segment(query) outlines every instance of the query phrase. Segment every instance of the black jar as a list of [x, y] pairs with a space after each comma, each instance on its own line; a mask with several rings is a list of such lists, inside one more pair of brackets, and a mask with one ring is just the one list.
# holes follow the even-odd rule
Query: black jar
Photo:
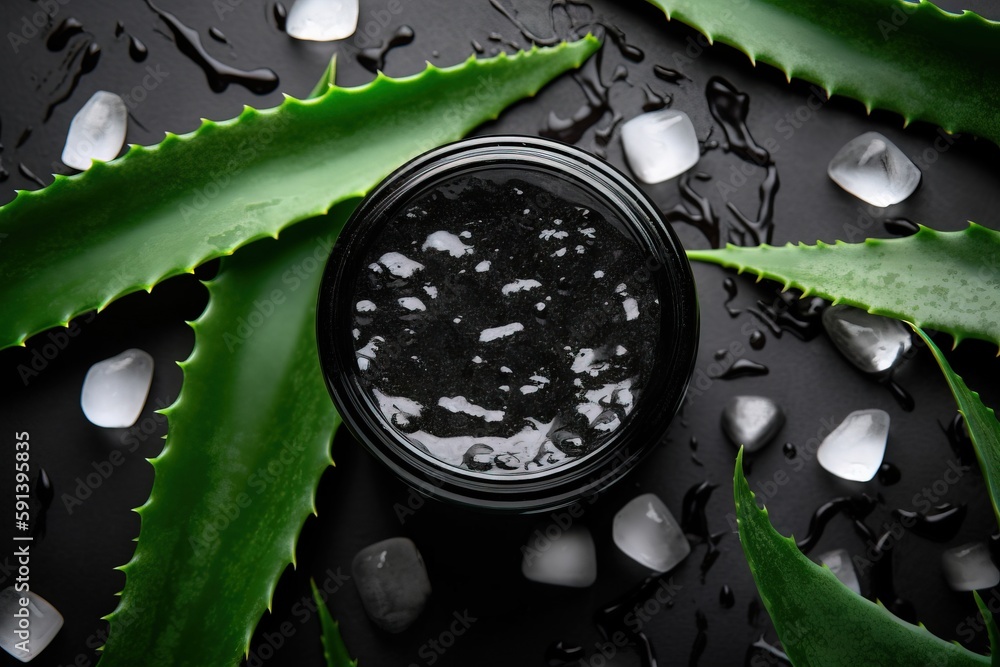
[[336, 407], [357, 440], [407, 484], [432, 497], [487, 510], [525, 512], [551, 509], [592, 497], [625, 474], [661, 442], [684, 397], [698, 347], [698, 310], [691, 270], [678, 239], [649, 198], [626, 176], [600, 159], [571, 146], [534, 137], [498, 136], [468, 139], [423, 154], [392, 173], [363, 200], [339, 236], [324, 274], [318, 302], [318, 343], [322, 367]]

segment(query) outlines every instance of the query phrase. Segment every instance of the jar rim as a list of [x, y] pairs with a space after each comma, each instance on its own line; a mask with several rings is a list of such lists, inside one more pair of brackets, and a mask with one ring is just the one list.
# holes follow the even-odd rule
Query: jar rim
[[[578, 148], [557, 141], [530, 136], [504, 135], [466, 139], [434, 149], [407, 162], [387, 177], [359, 204], [337, 239], [321, 280], [317, 311], [317, 339], [321, 365], [329, 391], [347, 427], [361, 444], [407, 484], [430, 497], [487, 510], [525, 512], [556, 509], [597, 493], [621, 477], [661, 441], [673, 416], [681, 405], [694, 367], [699, 333], [698, 306], [691, 269], [679, 239], [649, 197], [624, 174], [606, 162]], [[651, 276], [655, 280], [660, 302], [660, 340], [670, 340], [670, 349], [658, 351], [657, 369], [620, 432], [599, 447], [570, 464], [547, 469], [536, 475], [472, 475], [416, 451], [393, 433], [371, 396], [359, 385], [356, 354], [350, 337], [355, 269], [367, 253], [368, 243], [410, 197], [419, 193], [432, 183], [482, 168], [520, 168], [538, 169], [572, 181], [604, 201], [633, 236], [644, 256], [654, 260]]]

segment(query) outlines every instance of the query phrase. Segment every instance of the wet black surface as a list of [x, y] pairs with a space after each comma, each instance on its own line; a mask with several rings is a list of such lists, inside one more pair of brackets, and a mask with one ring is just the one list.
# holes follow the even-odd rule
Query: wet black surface
[[[685, 493], [705, 482], [719, 485], [703, 504], [708, 540], [636, 605], [633, 615], [662, 665], [698, 665], [780, 664], [775, 635], [762, 609], [731, 522], [734, 449], [719, 429], [721, 406], [734, 394], [762, 394], [777, 399], [789, 418], [774, 442], [749, 460], [751, 487], [766, 501], [775, 527], [802, 540], [816, 508], [835, 498], [867, 494], [877, 501], [861, 521], [842, 511], [829, 519], [811, 554], [841, 547], [873, 564], [859, 574], [864, 595], [881, 594], [888, 606], [922, 621], [932, 633], [983, 651], [987, 640], [965, 623], [976, 610], [970, 595], [950, 592], [940, 571], [940, 553], [949, 546], [988, 539], [997, 529], [974, 457], [953, 424], [955, 407], [932, 359], [919, 349], [894, 376], [916, 405], [907, 412], [884, 386], [865, 377], [839, 356], [824, 335], [800, 338], [772, 284], [734, 276], [737, 292], [726, 311], [725, 271], [702, 264], [694, 267], [702, 310], [702, 341], [690, 399], [671, 431], [671, 440], [586, 512], [597, 546], [599, 581], [588, 589], [560, 589], [528, 582], [520, 574], [520, 547], [546, 517], [487, 517], [419, 501], [345, 436], [333, 446], [338, 467], [325, 473], [318, 498], [319, 517], [309, 519], [298, 547], [298, 570], [287, 570], [252, 643], [250, 664], [321, 665], [318, 623], [300, 605], [312, 576], [321, 586], [347, 571], [355, 551], [377, 540], [405, 534], [421, 548], [435, 590], [431, 603], [416, 624], [402, 635], [388, 637], [367, 620], [351, 583], [329, 596], [350, 652], [365, 665], [543, 665], [554, 642], [585, 648], [584, 664], [601, 664], [598, 655], [615, 653], [612, 664], [639, 664], [635, 646], [618, 646], [594, 624], [594, 613], [640, 586], [650, 573], [618, 551], [610, 537], [616, 510], [639, 492], [656, 492], [679, 519]], [[233, 85], [215, 93], [201, 61], [178, 47], [176, 31], [145, 3], [54, 2], [54, 15], [46, 19], [42, 2], [11, 0], [0, 5], [0, 166], [0, 201], [68, 169], [58, 161], [71, 117], [97, 89], [121, 93], [130, 112], [128, 142], [146, 144], [197, 128], [200, 118], [230, 119], [246, 104], [267, 107], [310, 91], [335, 51], [341, 86], [372, 80], [360, 52], [388, 44], [403, 25], [413, 28], [413, 41], [386, 52], [384, 69], [394, 77], [418, 72], [426, 59], [441, 66], [459, 63], [479, 46], [487, 53], [529, 44], [522, 29], [542, 40], [593, 24], [613, 27], [598, 73], [564, 77], [476, 133], [538, 133], [556, 118], [575, 122], [571, 138], [625, 169], [616, 118], [632, 119], [654, 94], [690, 115], [705, 151], [695, 175], [644, 188], [672, 219], [687, 248], [708, 247], [707, 235], [752, 242], [746, 223], [769, 219], [774, 244], [909, 234], [910, 221], [955, 231], [971, 220], [999, 229], [998, 147], [966, 137], [942, 142], [935, 128], [918, 123], [903, 131], [899, 116], [879, 111], [867, 117], [860, 102], [830, 100], [725, 46], [708, 47], [701, 37], [642, 2], [592, 2], [595, 12], [571, 2], [572, 20], [540, 1], [497, 0], [518, 17], [519, 27], [486, 0], [363, 1], [359, 36], [333, 44], [298, 43], [280, 31], [274, 3], [252, 0], [204, 3], [158, 0], [155, 4], [200, 36], [200, 49], [234, 71], [275, 73], [277, 87]], [[158, 453], [167, 424], [154, 411], [175, 399], [194, 335], [183, 322], [199, 316], [207, 297], [196, 277], [184, 276], [115, 303], [98, 316], [82, 315], [71, 329], [40, 333], [23, 348], [0, 351], [0, 442], [10, 444], [14, 431], [30, 431], [34, 466], [46, 469], [54, 496], [32, 563], [32, 588], [61, 610], [67, 625], [33, 665], [93, 664], [124, 576], [112, 568], [128, 561], [140, 522], [131, 509], [145, 502], [153, 477], [146, 458]], [[919, 165], [923, 182], [907, 201], [886, 209], [872, 209], [839, 189], [826, 175], [827, 160], [847, 141], [869, 129], [885, 134]], [[79, 391], [88, 366], [130, 347], [145, 348], [157, 363], [149, 401], [134, 430], [104, 430], [88, 423], [79, 408]], [[850, 483], [830, 477], [814, 460], [817, 441], [849, 412], [865, 408], [884, 408], [892, 417], [887, 456], [901, 474], [893, 485]], [[754, 149], [727, 150], [727, 134], [712, 115], [705, 91], [715, 76], [749, 99], [745, 124], [770, 164]], [[988, 405], [1000, 406], [996, 349], [971, 340], [947, 356]], [[478, 619], [442, 655], [434, 649], [457, 611]], [[765, 365], [769, 374], [716, 381], [737, 360]], [[80, 487], [89, 473], [111, 470], [94, 489]], [[753, 350], [748, 338], [758, 329], [767, 333], [767, 346]], [[909, 530], [894, 509], [923, 514]], [[719, 604], [722, 586], [729, 587], [736, 605]], [[972, 7], [1000, 19], [996, 3]], [[286, 621], [294, 631], [278, 643], [275, 634]], [[0, 578], [6, 587], [10, 572], [0, 552]], [[716, 558], [702, 576], [703, 558], [714, 549]], [[0, 503], [10, 503], [10, 482], [4, 481]], [[780, 174], [780, 190], [760, 187]], [[795, 456], [783, 454], [784, 442], [793, 443]], [[0, 664], [20, 664], [3, 654]]]

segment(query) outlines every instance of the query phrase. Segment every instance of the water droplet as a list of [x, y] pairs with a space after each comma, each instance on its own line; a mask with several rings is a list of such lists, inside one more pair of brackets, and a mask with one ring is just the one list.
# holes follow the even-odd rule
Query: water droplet
[[607, 31], [610, 36], [612, 41], [618, 48], [622, 55], [627, 59], [634, 62], [641, 62], [645, 56], [644, 52], [636, 46], [628, 43], [625, 32], [618, 27], [611, 25], [605, 25]]
[[727, 202], [727, 207], [735, 218], [741, 229], [733, 228], [730, 232], [730, 242], [742, 245], [758, 245], [762, 243], [768, 243], [772, 241], [774, 225], [774, 202], [780, 183], [776, 166], [769, 163], [766, 168], [766, 173], [759, 188], [759, 195], [760, 203], [758, 209], [757, 218], [753, 220], [744, 215], [732, 202]]
[[891, 529], [880, 536], [869, 558], [873, 563], [870, 573], [871, 588], [870, 593], [873, 599], [879, 599], [891, 613], [904, 620], [913, 624], [917, 623], [916, 611], [912, 604], [899, 597], [895, 589], [893, 570], [893, 553], [894, 547], [898, 542], [898, 537]]
[[732, 608], [735, 604], [735, 595], [731, 588], [727, 585], [723, 585], [720, 591], [719, 598], [720, 604], [723, 608], [728, 609]]
[[129, 54], [132, 60], [136, 62], [143, 62], [148, 56], [148, 49], [144, 43], [138, 38], [130, 34], [129, 37]]
[[756, 330], [751, 333], [749, 338], [749, 342], [752, 349], [756, 350], [760, 350], [764, 348], [766, 343], [766, 338], [762, 331]]
[[541, 37], [532, 31], [516, 17], [516, 15], [502, 5], [499, 0], [490, 0], [490, 3], [496, 11], [500, 13], [512, 23], [521, 33], [524, 38], [535, 44], [542, 46], [551, 46], [557, 44], [561, 39], [556, 35], [549, 37]]
[[806, 535], [797, 541], [798, 548], [804, 553], [808, 553], [819, 541], [826, 526], [833, 517], [842, 512], [857, 522], [861, 521], [873, 511], [877, 502], [869, 496], [862, 494], [858, 496], [847, 496], [835, 498], [819, 506], [812, 515]]
[[72, 17], [68, 17], [61, 22], [50, 34], [46, 42], [46, 47], [51, 51], [55, 52], [63, 50], [68, 44], [69, 40], [76, 35], [81, 34], [84, 30], [83, 24], [77, 19]]
[[209, 36], [216, 41], [225, 44], [229, 44], [229, 41], [223, 32], [219, 28], [215, 27], [210, 27], [209, 32]]
[[707, 619], [704, 614], [699, 610], [695, 611], [697, 633], [693, 643], [688, 663], [689, 667], [696, 667], [703, 653], [707, 646]]
[[727, 297], [724, 303], [727, 313], [734, 318], [738, 316], [741, 312], [741, 310], [732, 308], [728, 305], [738, 296], [738, 287], [735, 281], [732, 277], [726, 277], [723, 282], [723, 287], [727, 294]]
[[908, 219], [904, 218], [888, 218], [883, 220], [883, 225], [888, 232], [896, 236], [905, 237], [917, 234], [919, 230], [919, 225]]
[[31, 530], [31, 536], [37, 540], [44, 539], [47, 531], [47, 513], [54, 499], [54, 488], [48, 474], [44, 468], [41, 468], [34, 487], [34, 495], [39, 504], [39, 510], [35, 517]]
[[750, 308], [745, 309], [760, 322], [765, 325], [775, 338], [780, 338], [785, 330], [805, 341], [811, 340], [823, 330], [821, 316], [827, 306], [826, 302], [819, 297], [799, 298], [799, 292], [795, 290], [781, 291], [770, 305], [759, 299], [757, 305], [759, 309]]
[[19, 162], [18, 169], [19, 173], [25, 178], [33, 182], [42, 188], [46, 187], [46, 183], [33, 172], [22, 162]]
[[81, 61], [80, 72], [82, 74], [89, 73], [95, 69], [99, 61], [101, 54], [101, 47], [95, 42], [91, 42], [87, 48]]
[[286, 32], [287, 20], [288, 13], [285, 6], [282, 2], [278, 2], [273, 5], [272, 14], [276, 26], [279, 31]]
[[570, 667], [577, 665], [578, 661], [584, 657], [585, 653], [583, 646], [559, 641], [546, 648], [545, 655], [546, 664], [550, 667]]
[[728, 142], [728, 149], [744, 160], [762, 166], [770, 163], [770, 156], [767, 150], [757, 144], [751, 134], [746, 122], [749, 109], [749, 96], [745, 93], [739, 92], [731, 83], [717, 76], [710, 79], [706, 88], [706, 94], [711, 114], [722, 127]]
[[216, 92], [222, 92], [232, 83], [240, 85], [257, 94], [266, 94], [276, 89], [279, 83], [278, 75], [270, 68], [260, 68], [252, 70], [242, 70], [223, 63], [210, 55], [204, 47], [198, 32], [180, 21], [176, 16], [157, 7], [150, 0], [146, 0], [148, 6], [167, 24], [174, 36], [178, 49], [193, 61], [200, 66], [205, 74], [211, 89]]
[[708, 199], [695, 191], [690, 184], [690, 173], [685, 173], [680, 176], [679, 185], [682, 200], [680, 204], [664, 212], [667, 222], [681, 222], [691, 225], [703, 233], [712, 248], [720, 247], [721, 238], [720, 229], [720, 221]]
[[885, 385], [889, 390], [893, 397], [904, 411], [911, 412], [915, 409], [915, 401], [910, 393], [904, 388], [893, 378], [886, 379]]
[[15, 149], [18, 149], [24, 145], [28, 140], [32, 134], [33, 130], [33, 126], [26, 126], [22, 131], [15, 143]]
[[736, 360], [727, 370], [713, 377], [716, 379], [731, 380], [746, 377], [767, 375], [769, 371], [768, 367], [763, 364], [744, 358]]
[[898, 467], [888, 462], [883, 462], [878, 471], [877, 478], [880, 483], [885, 486], [890, 486], [899, 482], [901, 478], [901, 473]]
[[794, 459], [797, 455], [797, 449], [795, 445], [790, 442], [786, 442], [783, 446], [782, 450], [784, 455], [788, 459]]
[[686, 79], [690, 81], [690, 77], [675, 69], [670, 68], [657, 64], [653, 68], [654, 74], [660, 79], [673, 84], [679, 84], [681, 80]]
[[967, 506], [947, 503], [934, 507], [935, 513], [922, 513], [910, 510], [896, 509], [893, 514], [904, 526], [915, 534], [923, 538], [938, 542], [948, 542], [957, 535], [967, 515]]
[[391, 49], [412, 43], [415, 38], [415, 34], [413, 30], [410, 26], [404, 25], [399, 27], [387, 42], [376, 47], [365, 48], [358, 52], [357, 57], [358, 63], [373, 73], [383, 69], [386, 56]]

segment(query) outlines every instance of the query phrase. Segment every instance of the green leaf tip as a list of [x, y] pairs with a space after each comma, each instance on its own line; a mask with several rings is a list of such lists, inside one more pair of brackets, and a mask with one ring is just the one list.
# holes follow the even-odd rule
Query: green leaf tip
[[742, 467], [742, 450], [737, 456], [734, 478], [734, 493], [740, 541], [762, 600], [773, 622], [784, 650], [795, 666], [852, 667], [871, 665], [908, 667], [930, 664], [949, 667], [981, 667], [991, 664], [989, 659], [932, 635], [925, 629], [898, 619], [883, 607], [856, 594], [841, 583], [828, 568], [819, 566], [801, 553], [792, 539], [780, 535], [771, 524], [766, 510], [758, 508]]
[[339, 631], [339, 623], [333, 620], [322, 594], [313, 579], [309, 579], [321, 626], [321, 635], [325, 658], [327, 667], [357, 667], [358, 661], [351, 659], [345, 644]]
[[974, 591], [973, 595], [987, 631], [990, 643], [991, 667], [1000, 667], [1000, 634], [992, 611], [981, 597], [978, 592]]
[[[917, 119], [937, 124], [947, 133], [970, 132], [1000, 144], [1000, 117], [992, 111], [1000, 91], [1000, 75], [994, 65], [1000, 58], [1000, 24], [970, 12], [951, 14], [924, 0], [841, 0], [834, 11], [825, 0], [750, 0], [737, 6], [725, 0], [648, 0], [671, 18], [686, 23], [707, 37], [709, 44], [719, 41], [745, 53], [755, 66], [759, 61], [777, 67], [790, 82], [793, 77], [815, 84], [828, 96], [838, 94], [860, 101], [869, 115], [874, 107], [900, 113], [905, 124]], [[675, 61], [684, 61], [684, 55], [675, 55]], [[683, 62], [674, 62], [683, 69]]]
[[920, 327], [912, 326], [915, 332], [927, 346], [941, 369], [950, 390], [965, 421], [982, 472], [998, 523], [1000, 523], [1000, 424], [997, 420], [994, 410], [984, 405], [978, 393], [968, 388], [964, 381], [952, 368], [940, 349]]
[[579, 66], [600, 44], [591, 37], [503, 57], [476, 59], [449, 68], [429, 67], [420, 73], [394, 80], [383, 75], [357, 89], [328, 86], [321, 96], [304, 101], [289, 98], [273, 109], [259, 110], [247, 107], [233, 120], [209, 121], [184, 136], [168, 133], [158, 145], [132, 147], [124, 156], [76, 175], [57, 179], [41, 191], [20, 191], [12, 202], [0, 208], [0, 232], [6, 234], [0, 272], [0, 348], [22, 344], [29, 336], [95, 308], [101, 310], [116, 299], [185, 272], [213, 258], [225, 256], [255, 240], [278, 235], [280, 231], [367, 190], [405, 161], [438, 145], [457, 140], [516, 101], [532, 95], [561, 73]]
[[909, 237], [889, 239], [867, 239], [859, 244], [842, 242], [772, 246], [742, 247], [730, 245], [718, 250], [692, 250], [687, 253], [690, 260], [706, 262], [754, 274], [829, 300], [861, 308], [871, 313], [895, 318], [951, 334], [956, 344], [967, 337], [1000, 343], [1000, 233], [971, 222], [965, 229], [955, 232], [942, 232], [921, 225], [917, 233]]

